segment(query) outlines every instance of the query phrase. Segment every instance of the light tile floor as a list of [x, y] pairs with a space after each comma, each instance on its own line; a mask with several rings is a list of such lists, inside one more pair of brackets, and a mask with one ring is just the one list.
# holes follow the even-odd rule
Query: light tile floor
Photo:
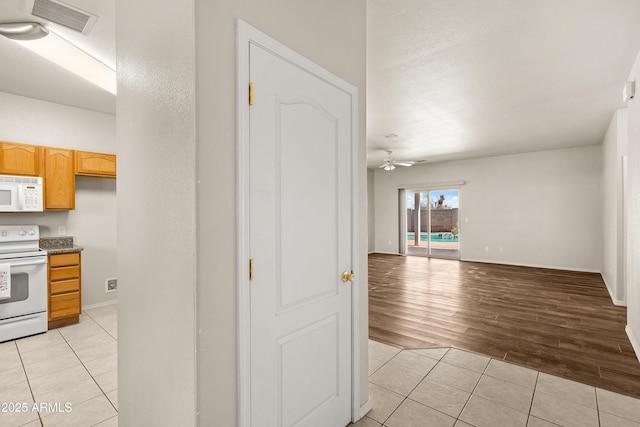
[[0, 344], [0, 427], [22, 426], [76, 426], [80, 427], [99, 426], [117, 426], [117, 325], [116, 304], [85, 310], [77, 324], [49, 331], [43, 334], [6, 342]]
[[[419, 350], [404, 350], [369, 340], [369, 390], [373, 408], [356, 426], [362, 427], [445, 426], [533, 427], [564, 426], [640, 427], [640, 400], [592, 387], [453, 348], [442, 348]], [[117, 426], [117, 326], [116, 305], [111, 305], [85, 311], [79, 324], [52, 330], [46, 333], [0, 344], [0, 426], [79, 426]]]
[[373, 409], [354, 426], [361, 427], [407, 427], [422, 426], [531, 427], [564, 426], [640, 427], [640, 400], [535, 371], [484, 356], [452, 348], [439, 348], [419, 350], [404, 350], [369, 340], [369, 392]]

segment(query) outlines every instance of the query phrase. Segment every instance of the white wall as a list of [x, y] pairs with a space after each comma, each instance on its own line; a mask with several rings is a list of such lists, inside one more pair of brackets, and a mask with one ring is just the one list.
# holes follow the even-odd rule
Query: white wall
[[[117, 102], [119, 171], [118, 184], [119, 346], [119, 422], [123, 425], [195, 425], [197, 408], [200, 425], [236, 426], [237, 395], [236, 370], [236, 220], [235, 153], [236, 69], [235, 18], [243, 19], [359, 87], [360, 213], [366, 213], [365, 104], [366, 1], [329, 0], [321, 2], [308, 0], [232, 1], [169, 0], [160, 3], [149, 0], [132, 1], [117, 0], [118, 98]], [[366, 221], [360, 223], [361, 246], [360, 269], [363, 359], [363, 400], [367, 400], [367, 338]]]
[[[627, 333], [636, 353], [640, 360], [640, 265], [638, 261], [640, 257], [640, 134], [640, 100], [637, 95], [634, 99], [630, 100], [627, 105], [628, 115], [628, 162], [627, 215], [627, 254], [626, 258], [627, 274]], [[637, 86], [640, 79], [640, 53], [631, 71], [628, 80], [635, 81]]]
[[111, 278], [117, 278], [116, 201], [116, 179], [111, 179], [84, 177], [76, 177], [76, 209], [68, 213], [67, 234], [75, 237], [75, 243], [83, 247], [82, 258], [82, 294], [83, 306], [102, 303], [117, 299], [118, 292], [105, 293], [105, 280]]
[[[67, 234], [74, 237], [77, 244], [85, 247], [82, 255], [82, 305], [85, 306], [115, 300], [118, 293], [104, 293], [104, 279], [117, 277], [116, 262], [116, 188], [114, 179], [78, 177], [76, 181], [76, 209], [72, 211], [15, 214], [7, 213], [0, 214], [0, 224], [40, 224], [41, 236], [58, 236], [58, 226], [66, 226]], [[115, 116], [14, 95], [0, 92], [0, 140], [15, 142], [108, 153], [115, 153]]]
[[118, 311], [118, 380], [119, 422], [120, 426], [192, 426], [196, 424], [195, 375], [196, 351], [196, 211], [195, 64], [194, 1], [116, 0], [116, 36], [118, 87], [117, 105], [118, 191], [117, 225], [119, 290]]
[[198, 310], [199, 336], [198, 397], [201, 425], [231, 426], [236, 425], [236, 263], [235, 111], [236, 105], [236, 62], [235, 19], [240, 18], [358, 87], [359, 93], [360, 201], [360, 226], [361, 246], [359, 280], [361, 296], [362, 400], [367, 400], [367, 250], [366, 196], [367, 192], [365, 122], [366, 98], [366, 2], [362, 0], [324, 0], [251, 0], [240, 2], [232, 0], [207, 1], [198, 0], [196, 13], [198, 70], [198, 177], [199, 181], [198, 212]]
[[116, 117], [112, 115], [19, 96], [11, 94], [0, 92], [0, 140], [24, 143], [107, 153], [115, 153], [116, 147]]
[[399, 241], [398, 187], [418, 188], [422, 185], [459, 181], [467, 182], [460, 188], [460, 221], [461, 259], [466, 260], [599, 272], [601, 263], [601, 183], [602, 171], [600, 146], [587, 147], [429, 164], [396, 169], [390, 174], [382, 170], [375, 171], [375, 249], [379, 252], [398, 253]]
[[[375, 252], [375, 198], [374, 175], [374, 170], [370, 169], [367, 172], [367, 212], [368, 234], [368, 252], [370, 253]], [[366, 219], [363, 216], [362, 220]]]
[[624, 218], [623, 211], [624, 207], [622, 157], [626, 155], [628, 134], [627, 109], [622, 109], [615, 112], [602, 144], [603, 172], [603, 192], [601, 200], [601, 207], [603, 211], [603, 243], [602, 276], [614, 303], [620, 305], [626, 305], [626, 289], [624, 277]]

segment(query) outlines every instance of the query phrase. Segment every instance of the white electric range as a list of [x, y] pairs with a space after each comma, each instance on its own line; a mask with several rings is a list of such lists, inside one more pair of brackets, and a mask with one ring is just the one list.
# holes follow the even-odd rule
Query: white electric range
[[37, 334], [47, 331], [47, 252], [39, 249], [39, 229], [38, 225], [14, 226], [0, 225], [0, 342]]

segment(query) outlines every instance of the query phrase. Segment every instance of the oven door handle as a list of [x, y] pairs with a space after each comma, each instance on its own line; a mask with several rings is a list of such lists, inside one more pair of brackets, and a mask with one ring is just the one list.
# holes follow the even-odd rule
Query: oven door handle
[[47, 259], [45, 256], [44, 258], [30, 259], [18, 260], [14, 260], [7, 262], [9, 263], [11, 267], [15, 267], [22, 266], [32, 265], [47, 264]]
[[0, 320], [0, 325], [7, 325], [13, 323], [22, 322], [34, 319], [36, 319], [41, 316], [42, 316], [42, 312], [37, 312], [39, 313], [34, 313], [32, 314], [13, 317], [6, 319]]

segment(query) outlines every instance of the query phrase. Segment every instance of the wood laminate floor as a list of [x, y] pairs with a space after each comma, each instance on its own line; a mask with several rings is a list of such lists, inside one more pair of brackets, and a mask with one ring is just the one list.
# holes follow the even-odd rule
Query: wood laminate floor
[[640, 397], [640, 365], [625, 332], [626, 308], [614, 306], [599, 274], [428, 258], [373, 254], [369, 258], [369, 333], [371, 339], [409, 349], [450, 346], [479, 353], [544, 372], [635, 397]]

